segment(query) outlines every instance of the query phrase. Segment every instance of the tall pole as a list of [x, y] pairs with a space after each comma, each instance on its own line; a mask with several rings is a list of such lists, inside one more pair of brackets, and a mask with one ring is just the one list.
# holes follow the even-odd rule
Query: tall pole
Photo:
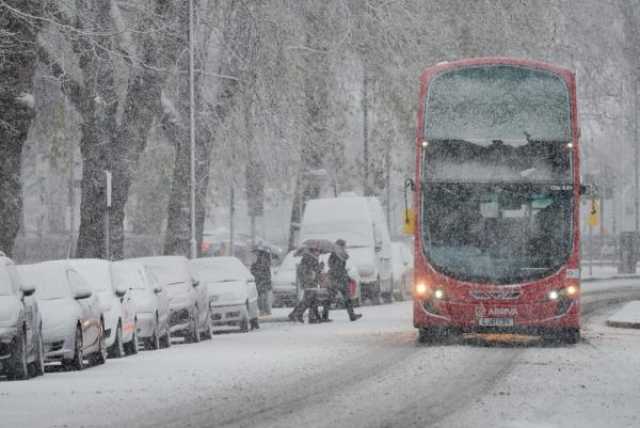
[[633, 94], [634, 102], [634, 107], [633, 111], [634, 119], [634, 196], [635, 218], [635, 231], [636, 233], [640, 231], [640, 197], [639, 190], [640, 179], [639, 174], [640, 152], [638, 137], [638, 115], [637, 109], [638, 105], [637, 101], [638, 93], [638, 78], [636, 77], [634, 81], [634, 90]]
[[392, 230], [391, 225], [391, 152], [391, 144], [386, 144], [385, 163], [385, 172], [386, 202], [386, 207], [387, 227], [390, 232]]
[[234, 222], [235, 204], [234, 187], [232, 186], [230, 190], [230, 227], [229, 232], [230, 230], [229, 245], [228, 256], [234, 256]]
[[368, 135], [368, 79], [366, 65], [363, 65], [363, 75], [362, 98], [363, 124], [363, 141], [364, 145], [363, 150], [363, 161], [364, 165], [363, 178], [363, 191], [365, 196], [370, 196], [369, 171], [369, 158]]
[[196, 198], [195, 157], [195, 111], [194, 90], [194, 39], [193, 16], [193, 0], [189, 0], [189, 81], [190, 103], [190, 185], [191, 199], [190, 203], [191, 225], [191, 258], [197, 258], [197, 251], [195, 210], [196, 204]]

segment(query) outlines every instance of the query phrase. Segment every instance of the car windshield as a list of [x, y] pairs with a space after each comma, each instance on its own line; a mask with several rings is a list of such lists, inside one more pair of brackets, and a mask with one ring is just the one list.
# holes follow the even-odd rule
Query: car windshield
[[126, 288], [145, 290], [147, 287], [138, 269], [133, 265], [121, 262], [112, 263], [111, 270], [113, 281], [115, 287], [122, 286]]
[[231, 257], [215, 257], [209, 258], [195, 259], [190, 262], [193, 270], [197, 273], [197, 277], [204, 282], [229, 282], [246, 280], [251, 275], [247, 269], [238, 259]]
[[36, 295], [39, 300], [52, 300], [64, 298], [71, 296], [71, 291], [64, 267], [44, 264], [34, 265], [18, 266], [19, 273], [26, 284], [32, 284], [36, 286], [37, 291]]
[[360, 246], [358, 247], [373, 246], [373, 229], [371, 225], [367, 225], [364, 221], [359, 222], [307, 224], [304, 228], [304, 235], [300, 242], [302, 242], [308, 239], [325, 239], [333, 242], [338, 239], [342, 239], [346, 241], [349, 247]]
[[188, 266], [188, 261], [186, 258], [178, 257], [154, 257], [150, 258], [134, 259], [144, 264], [153, 271], [161, 283], [171, 286], [174, 285], [187, 285], [191, 280], [191, 275]]
[[566, 190], [562, 186], [510, 184], [476, 184], [426, 183], [424, 188], [423, 223], [425, 251], [432, 264], [441, 272], [461, 280], [484, 283], [506, 284], [540, 278], [552, 272], [566, 262], [572, 246], [571, 237], [572, 189]]
[[7, 269], [2, 266], [0, 268], [0, 296], [5, 296], [12, 295], [13, 293], [11, 280]]
[[82, 260], [71, 260], [72, 264], [79, 274], [83, 276], [94, 291], [103, 292], [113, 290], [110, 263], [106, 261]]

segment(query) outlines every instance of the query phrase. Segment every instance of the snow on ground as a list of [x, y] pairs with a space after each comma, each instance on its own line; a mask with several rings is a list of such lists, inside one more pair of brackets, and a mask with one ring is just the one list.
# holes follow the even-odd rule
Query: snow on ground
[[441, 421], [437, 427], [466, 427], [483, 424], [490, 421], [493, 427], [525, 428], [542, 427], [639, 427], [640, 421], [640, 330], [623, 330], [607, 327], [605, 322], [609, 314], [615, 312], [616, 308], [610, 309], [591, 318], [583, 332], [586, 341], [574, 347], [553, 347], [531, 348], [519, 355], [509, 373], [491, 389], [476, 398], [471, 406]]
[[180, 408], [197, 402], [202, 409], [215, 408], [219, 418], [229, 418], [238, 406], [262, 405], [268, 398], [271, 385], [283, 387], [319, 373], [342, 360], [350, 360], [356, 354], [361, 355], [363, 342], [369, 337], [388, 337], [390, 341], [399, 332], [414, 333], [408, 328], [406, 316], [397, 317], [398, 312], [408, 312], [408, 303], [388, 311], [391, 317], [380, 314], [373, 315], [377, 308], [363, 308], [362, 312], [369, 318], [368, 324], [349, 323], [344, 310], [332, 313], [333, 323], [318, 325], [281, 323], [263, 324], [260, 330], [244, 334], [238, 333], [217, 334], [213, 340], [197, 344], [175, 345], [170, 349], [153, 352], [142, 352], [138, 355], [116, 360], [111, 359], [103, 366], [90, 368], [81, 372], [48, 372], [44, 377], [18, 382], [0, 381], [0, 427], [35, 426], [43, 427], [108, 426], [119, 425], [136, 418], [144, 426], [146, 416], [157, 414], [159, 409], [167, 413], [164, 425], [181, 426], [183, 420], [172, 420], [173, 415], [181, 415]]
[[583, 264], [581, 271], [581, 277], [583, 280], [587, 280], [609, 278], [630, 278], [637, 277], [640, 273], [640, 268], [636, 274], [619, 274], [617, 266], [611, 265], [595, 265], [590, 268], [587, 262], [586, 264]]
[[[260, 330], [244, 334], [234, 332], [216, 335], [213, 340], [197, 344], [177, 345], [167, 350], [142, 353], [79, 372], [55, 372], [27, 381], [0, 381], [0, 427], [93, 427], [97, 426], [196, 427], [204, 426], [227, 427], [354, 427], [465, 426], [484, 425], [495, 427], [640, 426], [637, 409], [640, 405], [640, 331], [607, 328], [604, 322], [609, 314], [597, 312], [585, 321], [585, 341], [575, 346], [486, 346], [472, 342], [432, 346], [416, 346], [411, 319], [411, 302], [357, 309], [365, 316], [357, 322], [348, 322], [344, 309], [332, 312], [333, 323], [314, 325], [279, 322], [263, 323]], [[584, 284], [585, 301], [623, 289], [639, 289], [639, 279]], [[285, 316], [289, 309], [275, 309], [273, 319]]]
[[627, 328], [640, 328], [640, 301], [633, 301], [627, 303], [620, 309], [614, 313], [608, 318], [607, 323], [609, 326]]

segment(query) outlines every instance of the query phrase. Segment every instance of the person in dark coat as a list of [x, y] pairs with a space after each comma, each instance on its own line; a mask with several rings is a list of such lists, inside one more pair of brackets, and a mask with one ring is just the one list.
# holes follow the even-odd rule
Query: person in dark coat
[[271, 300], [270, 296], [272, 288], [271, 277], [271, 257], [270, 252], [261, 248], [257, 248], [254, 252], [256, 256], [256, 260], [251, 266], [251, 272], [255, 279], [257, 291], [258, 291], [258, 305], [261, 315], [271, 315]]
[[288, 316], [291, 321], [296, 321], [303, 322], [303, 316], [306, 309], [310, 309], [309, 316], [309, 321], [313, 322], [318, 319], [317, 308], [317, 303], [315, 300], [315, 292], [319, 286], [320, 274], [322, 270], [322, 265], [319, 260], [319, 251], [312, 249], [303, 249], [302, 257], [297, 269], [297, 281], [304, 291], [303, 297]]
[[[336, 246], [336, 250], [331, 253], [328, 261], [330, 285], [329, 290], [330, 297], [329, 301], [333, 301], [339, 293], [342, 297], [351, 321], [355, 321], [363, 316], [354, 312], [353, 305], [349, 293], [349, 286], [350, 278], [346, 266], [348, 255], [346, 251], [346, 241], [339, 239], [335, 242]], [[329, 305], [324, 305], [323, 310], [322, 318], [325, 322], [329, 320]]]

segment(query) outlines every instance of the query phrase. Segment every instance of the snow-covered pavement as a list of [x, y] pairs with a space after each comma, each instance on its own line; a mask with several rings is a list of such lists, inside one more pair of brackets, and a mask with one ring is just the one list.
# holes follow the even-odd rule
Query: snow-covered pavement
[[617, 302], [640, 298], [640, 280], [626, 280], [585, 284], [583, 303], [585, 340], [575, 346], [486, 346], [470, 343], [429, 346], [416, 346], [409, 302], [360, 309], [365, 318], [350, 324], [344, 311], [333, 312], [334, 323], [320, 325], [265, 323], [260, 330], [245, 334], [233, 333], [216, 335], [212, 341], [173, 347], [167, 350], [143, 353], [80, 372], [48, 373], [43, 377], [21, 382], [0, 381], [0, 427], [158, 426], [259, 427], [348, 427], [467, 426], [480, 425], [496, 427], [617, 426], [640, 426], [640, 386], [640, 332], [609, 328], [604, 323]]
[[627, 303], [621, 308], [611, 315], [607, 320], [607, 325], [615, 327], [626, 328], [633, 328], [640, 329], [640, 301], [633, 301]]

